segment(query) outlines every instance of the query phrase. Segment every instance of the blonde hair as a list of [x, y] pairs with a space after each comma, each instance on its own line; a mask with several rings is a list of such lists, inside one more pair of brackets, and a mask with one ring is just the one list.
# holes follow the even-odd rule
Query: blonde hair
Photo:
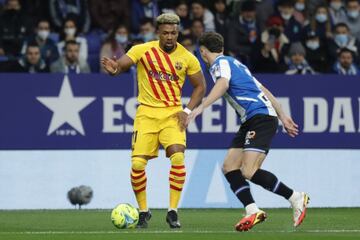
[[180, 18], [176, 14], [170, 13], [166, 13], [162, 14], [156, 18], [156, 25], [158, 26], [162, 24], [177, 24], [177, 26], [180, 22]]

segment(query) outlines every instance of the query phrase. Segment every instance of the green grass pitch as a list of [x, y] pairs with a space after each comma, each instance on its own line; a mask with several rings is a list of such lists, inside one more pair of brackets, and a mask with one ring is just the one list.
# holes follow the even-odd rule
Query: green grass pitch
[[183, 209], [179, 211], [182, 226], [181, 230], [170, 230], [165, 221], [166, 209], [157, 209], [152, 211], [153, 216], [149, 223], [149, 228], [145, 230], [132, 229], [126, 230], [116, 229], [112, 224], [110, 218], [110, 210], [30, 210], [0, 211], [0, 240], [40, 240], [44, 239], [67, 240], [88, 240], [133, 239], [142, 240], [153, 239], [157, 240], [166, 239], [174, 240], [179, 239], [189, 240], [196, 239], [204, 239], [208, 240], [215, 239], [237, 239], [246, 240], [251, 239], [282, 240], [324, 239], [328, 240], [335, 239], [360, 239], [360, 208], [339, 208], [329, 209], [309, 208], [307, 216], [303, 224], [297, 229], [292, 228], [291, 209], [265, 209], [269, 215], [267, 221], [256, 226], [250, 232], [235, 232], [233, 226], [241, 216], [243, 210], [235, 209]]

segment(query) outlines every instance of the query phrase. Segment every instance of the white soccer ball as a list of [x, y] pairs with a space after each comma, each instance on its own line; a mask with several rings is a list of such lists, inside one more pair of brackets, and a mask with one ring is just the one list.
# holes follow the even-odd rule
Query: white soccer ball
[[114, 226], [120, 229], [131, 228], [135, 228], [138, 222], [139, 218], [139, 214], [137, 209], [131, 205], [126, 203], [124, 204], [120, 204], [118, 205], [112, 210], [111, 215], [111, 219]]

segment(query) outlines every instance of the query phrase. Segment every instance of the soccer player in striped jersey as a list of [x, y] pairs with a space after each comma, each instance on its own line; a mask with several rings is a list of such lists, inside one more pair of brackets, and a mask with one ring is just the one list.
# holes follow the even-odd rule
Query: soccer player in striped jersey
[[[205, 82], [198, 59], [177, 42], [180, 18], [174, 14], [161, 14], [156, 20], [159, 40], [133, 46], [123, 57], [116, 61], [106, 57], [102, 58], [103, 67], [110, 75], [117, 75], [129, 69], [133, 64], [137, 64], [137, 74], [139, 94], [138, 98], [139, 106], [135, 117], [132, 141], [132, 160], [131, 181], [140, 212], [137, 228], [146, 228], [151, 217], [151, 213], [148, 208], [146, 194], [146, 177], [145, 168], [149, 160], [158, 156], [159, 144], [163, 146], [166, 151], [166, 157], [170, 158], [171, 166], [169, 175], [170, 189], [170, 198], [169, 209], [166, 220], [171, 228], [181, 228], [178, 217], [177, 210], [186, 175], [184, 160], [184, 153], [186, 145], [186, 138], [185, 131], [188, 114], [200, 103], [205, 93]], [[190, 100], [184, 110], [182, 107], [181, 96], [182, 88], [186, 75], [194, 88]]]
[[199, 41], [201, 55], [204, 60], [210, 67], [209, 71], [215, 83], [214, 87], [200, 106], [193, 110], [188, 118], [188, 122], [192, 120], [206, 108], [222, 96], [224, 97], [236, 111], [242, 123], [232, 142], [229, 150], [223, 165], [223, 172], [232, 190], [245, 207], [246, 215], [235, 226], [236, 230], [241, 231], [246, 231], [250, 229], [255, 225], [265, 220], [267, 216], [265, 212], [259, 209], [255, 203], [250, 191], [249, 181], [285, 198], [289, 201], [294, 211], [293, 218], [295, 227], [301, 224], [306, 214], [306, 207], [310, 198], [306, 193], [294, 191], [283, 183], [272, 173], [260, 168], [269, 150], [271, 141], [277, 130], [279, 118], [288, 134], [292, 137], [298, 136], [298, 127], [291, 118], [285, 114], [275, 97], [253, 77], [248, 68], [234, 58], [223, 55], [223, 39], [220, 34], [212, 32], [204, 34]]

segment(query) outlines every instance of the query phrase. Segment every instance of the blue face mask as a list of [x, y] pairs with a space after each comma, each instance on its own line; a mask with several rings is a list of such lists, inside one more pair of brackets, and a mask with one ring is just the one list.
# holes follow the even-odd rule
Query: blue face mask
[[303, 3], [297, 2], [295, 5], [295, 9], [298, 11], [303, 11], [305, 8], [305, 4]]
[[142, 37], [145, 43], [146, 42], [154, 40], [155, 36], [156, 35], [152, 32], [148, 32], [148, 33], [142, 35]]
[[341, 46], [345, 46], [347, 43], [349, 38], [347, 34], [336, 34], [334, 39], [336, 43], [337, 43]]
[[350, 18], [355, 19], [359, 16], [359, 11], [357, 10], [351, 10], [347, 12], [347, 14]]
[[128, 40], [128, 36], [126, 35], [116, 34], [115, 37], [116, 41], [121, 44], [126, 43]]
[[325, 14], [320, 13], [322, 14], [316, 14], [316, 16], [315, 17], [318, 22], [323, 23], [326, 21], [327, 21], [327, 15]]

